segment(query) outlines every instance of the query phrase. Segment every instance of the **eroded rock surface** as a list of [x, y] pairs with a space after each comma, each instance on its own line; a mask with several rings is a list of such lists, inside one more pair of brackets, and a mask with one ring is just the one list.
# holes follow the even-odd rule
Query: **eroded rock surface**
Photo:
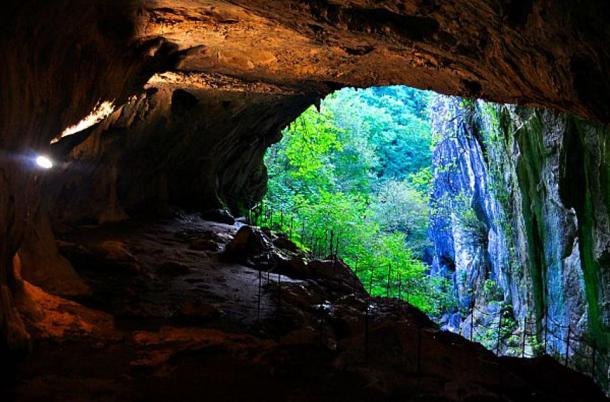
[[138, 22], [138, 35], [145, 37], [161, 36], [185, 49], [192, 49], [180, 66], [180, 70], [195, 77], [201, 72], [218, 72], [255, 81], [282, 83], [330, 82], [337, 86], [362, 86], [400, 84], [433, 89], [442, 93], [486, 98], [505, 103], [526, 103], [557, 108], [608, 121], [608, 84], [607, 70], [610, 55], [604, 44], [610, 35], [605, 20], [610, 14], [605, 2], [589, 2], [585, 7], [572, 2], [518, 1], [497, 2], [484, 0], [451, 2], [433, 1], [295, 1], [237, 1], [231, 2], [158, 0], [146, 3]]
[[[458, 95], [551, 107], [609, 123], [607, 2], [491, 1], [231, 1], [164, 0], [135, 3], [128, 1], [80, 1], [42, 2], [9, 0], [0, 16], [2, 65], [0, 79], [3, 97], [0, 107], [0, 352], [28, 349], [30, 337], [20, 316], [24, 316], [39, 349], [24, 366], [24, 381], [15, 391], [26, 399], [77, 387], [86, 399], [141, 399], [141, 395], [157, 395], [149, 380], [140, 380], [134, 390], [124, 379], [142, 374], [135, 367], [147, 367], [172, 398], [195, 388], [172, 386], [176, 378], [200, 380], [196, 373], [209, 374], [212, 398], [229, 388], [222, 377], [237, 372], [231, 381], [279, 387], [278, 395], [291, 395], [306, 387], [300, 379], [286, 385], [272, 378], [283, 370], [294, 375], [299, 364], [312, 362], [321, 367], [310, 347], [298, 348], [299, 358], [281, 360], [285, 346], [276, 340], [263, 340], [261, 349], [271, 342], [270, 360], [256, 359], [262, 366], [251, 367], [249, 338], [206, 331], [168, 329], [155, 334], [135, 334], [109, 324], [109, 315], [161, 320], [188, 319], [224, 323], [221, 309], [196, 296], [186, 304], [183, 293], [193, 295], [196, 281], [223, 289], [220, 271], [208, 269], [206, 276], [197, 278], [197, 263], [185, 257], [190, 253], [211, 262], [224, 243], [210, 238], [192, 239], [173, 256], [155, 257], [156, 246], [141, 239], [145, 253], [134, 251], [128, 241], [113, 234], [103, 242], [63, 244], [92, 290], [88, 310], [55, 296], [39, 294], [17, 275], [20, 248], [23, 259], [23, 276], [60, 294], [87, 293], [57, 253], [49, 232], [37, 239], [35, 228], [47, 220], [39, 214], [48, 207], [54, 231], [66, 233], [81, 223], [119, 222], [142, 213], [168, 216], [171, 204], [201, 210], [228, 208], [237, 213], [261, 197], [266, 184], [262, 156], [269, 143], [279, 140], [278, 131], [318, 98], [340, 87], [401, 83]], [[351, 399], [382, 395], [409, 395], [414, 380], [432, 393], [442, 390], [455, 399], [499, 391], [494, 378], [473, 389], [478, 373], [452, 369], [467, 362], [486, 375], [493, 371], [483, 350], [481, 363], [467, 360], [474, 355], [466, 345], [464, 355], [434, 342], [435, 367], [447, 366], [443, 376], [407, 378], [414, 357], [375, 355], [405, 369], [384, 377], [383, 366], [370, 371], [350, 362], [356, 373], [337, 370], [336, 355], [322, 354], [328, 366], [306, 382], [320, 384], [319, 395], [351, 395], [352, 375], [370, 385]], [[591, 220], [579, 235], [580, 245], [588, 241], [583, 261], [593, 261], [585, 275], [594, 276], [607, 260], [605, 249], [607, 210], [590, 206], [603, 197], [603, 183], [592, 176], [590, 185], [568, 203]], [[99, 101], [114, 101], [119, 110], [97, 127], [50, 146], [49, 141], [88, 114]], [[309, 277], [286, 278], [285, 296], [325, 306], [326, 291], [336, 296], [346, 289], [331, 290]], [[409, 323], [389, 313], [384, 320], [370, 328], [399, 352], [411, 350]], [[585, 134], [574, 155], [582, 174], [600, 165], [599, 144]], [[36, 304], [55, 314], [70, 331], [40, 330], [59, 335], [39, 342], [35, 322], [42, 318]], [[60, 167], [52, 177], [29, 168], [33, 153], [51, 153]], [[238, 275], [233, 279], [239, 289], [249, 289], [249, 301], [257, 291], [247, 285], [259, 272], [235, 262]], [[183, 353], [152, 353], [149, 346], [182, 341]], [[329, 329], [322, 337], [327, 349], [341, 351], [343, 339]], [[200, 372], [195, 351], [214, 356]], [[353, 299], [342, 310], [346, 321], [355, 322]], [[298, 339], [320, 336], [289, 324]], [[297, 324], [315, 319], [294, 307]], [[80, 357], [66, 366], [65, 346]], [[188, 339], [208, 340], [213, 352]], [[219, 342], [236, 355], [217, 354]], [[57, 264], [35, 265], [37, 255]], [[270, 333], [289, 336], [275, 324]], [[82, 331], [100, 323], [105, 331]], [[86, 381], [74, 377], [74, 373], [89, 373]], [[573, 395], [559, 387], [560, 398]], [[142, 359], [135, 359], [133, 349], [142, 351]], [[247, 316], [236, 307], [234, 318]], [[60, 276], [73, 282], [73, 286], [57, 280]], [[191, 274], [195, 282], [180, 282]], [[127, 342], [106, 342], [117, 337]], [[167, 305], [154, 297], [167, 297]], [[533, 390], [523, 384], [524, 395]], [[175, 246], [174, 238], [162, 240]]]
[[[3, 389], [4, 397], [25, 401], [103, 400], [108, 401], [155, 400], [223, 400], [284, 401], [288, 400], [353, 401], [388, 400], [447, 401], [605, 401], [587, 378], [546, 359], [523, 362], [500, 359], [480, 346], [451, 333], [439, 330], [423, 313], [398, 299], [370, 298], [349, 268], [337, 260], [314, 260], [302, 252], [277, 248], [270, 239], [277, 235], [238, 224], [234, 226], [204, 221], [196, 215], [179, 213], [168, 219], [155, 222], [129, 222], [79, 229], [64, 237], [60, 247], [92, 290], [92, 295], [76, 302], [51, 295], [28, 283], [25, 291], [40, 309], [20, 306], [29, 331], [33, 336], [33, 353], [18, 367], [18, 381]], [[262, 252], [301, 259], [307, 278], [298, 270], [293, 273], [278, 261], [264, 264], [253, 263]], [[241, 249], [247, 256], [248, 265], [230, 261], [225, 251], [234, 252], [245, 236], [237, 233], [246, 233], [266, 246]], [[197, 251], [189, 247], [193, 239], [213, 237], [221, 242], [219, 251]], [[563, 379], [552, 387], [537, 382], [543, 376]], [[167, 273], [167, 266], [187, 267]]]
[[[609, 383], [606, 370], [610, 337], [608, 322], [608, 282], [605, 256], [608, 252], [607, 175], [607, 127], [588, 123], [568, 115], [509, 106], [502, 106], [442, 97], [435, 106], [434, 131], [440, 139], [435, 151], [432, 232], [435, 245], [434, 273], [453, 279], [461, 313], [447, 322], [453, 330], [470, 337], [474, 323], [475, 337], [488, 342], [488, 347], [513, 355], [521, 353], [525, 330], [528, 354], [543, 350], [586, 373], [592, 373], [604, 387]], [[497, 349], [495, 336], [489, 336], [489, 328], [497, 327], [501, 310], [504, 314], [507, 335], [505, 344]]]

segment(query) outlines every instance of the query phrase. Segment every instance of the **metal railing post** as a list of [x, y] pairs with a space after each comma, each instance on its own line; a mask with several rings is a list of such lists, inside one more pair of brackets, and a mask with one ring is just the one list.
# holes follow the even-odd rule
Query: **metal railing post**
[[474, 315], [476, 303], [476, 297], [473, 298], [473, 303], [471, 307], [470, 326], [470, 341], [472, 342], [474, 339]]
[[595, 356], [597, 353], [597, 349], [595, 346], [595, 344], [593, 344], [593, 345], [591, 348], [591, 378], [592, 376], [594, 380], [595, 378]]
[[263, 271], [259, 270], [258, 275], [258, 291], [257, 310], [257, 321], [260, 321], [261, 301], [262, 283], [262, 272]]
[[522, 349], [521, 358], [524, 358], [525, 356], [526, 335], [526, 331], [527, 321], [524, 317], [523, 325], [522, 342]]
[[389, 297], [390, 295], [390, 284], [391, 268], [391, 264], [389, 264], [388, 267], [387, 281], [386, 288], [386, 297]]
[[398, 299], [400, 300], [402, 299], [401, 296], [402, 278], [402, 275], [400, 271], [399, 270], [398, 287]]
[[422, 350], [421, 345], [422, 341], [421, 332], [421, 328], [418, 324], [417, 339], [417, 374], [421, 374], [421, 360]]
[[571, 326], [569, 323], [568, 328], [568, 329], [566, 341], [566, 349], [565, 362], [565, 366], [569, 367], [569, 350], [570, 344], [571, 330]]
[[502, 312], [503, 312], [502, 308], [500, 308], [499, 315], [499, 319], [497, 331], [497, 340], [496, 351], [496, 355], [499, 355], [500, 353], [501, 338], [502, 320]]
[[547, 348], [548, 328], [548, 306], [545, 313], [544, 332], [543, 330], [544, 336], [544, 353], [546, 356], [547, 352]]
[[369, 352], [368, 354], [369, 338], [369, 307], [370, 301], [368, 298], [366, 301], [365, 313], [364, 334], [364, 342], [365, 362], [369, 363], [368, 362], [368, 358]]

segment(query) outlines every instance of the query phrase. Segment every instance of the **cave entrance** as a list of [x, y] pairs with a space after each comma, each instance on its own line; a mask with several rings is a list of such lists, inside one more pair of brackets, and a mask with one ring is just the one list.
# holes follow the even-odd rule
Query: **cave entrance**
[[389, 86], [363, 89], [345, 88], [326, 97], [318, 108], [311, 106], [283, 132], [283, 140], [269, 148], [265, 158], [269, 180], [258, 223], [286, 233], [298, 245], [320, 258], [335, 254], [349, 265], [372, 296], [399, 297], [439, 320], [443, 312], [454, 309], [453, 286], [442, 277], [429, 274], [432, 263], [432, 253], [429, 235], [429, 204], [432, 187], [432, 147], [431, 106], [437, 94], [404, 86]]
[[425, 313], [442, 328], [478, 342], [497, 353], [515, 356], [534, 356], [539, 337], [532, 329], [538, 327], [541, 319], [527, 306], [515, 309], [513, 302], [529, 296], [510, 290], [510, 269], [517, 264], [513, 226], [519, 200], [511, 196], [519, 188], [505, 172], [517, 168], [509, 156], [514, 130], [501, 127], [500, 115], [510, 118], [510, 106], [446, 96], [403, 86], [390, 86], [361, 89], [346, 88], [329, 95], [317, 108], [312, 106], [283, 131], [283, 139], [268, 149], [265, 159], [269, 177], [268, 190], [261, 204], [253, 210], [256, 224], [284, 234], [315, 258], [339, 258], [354, 272], [370, 295], [402, 299]]

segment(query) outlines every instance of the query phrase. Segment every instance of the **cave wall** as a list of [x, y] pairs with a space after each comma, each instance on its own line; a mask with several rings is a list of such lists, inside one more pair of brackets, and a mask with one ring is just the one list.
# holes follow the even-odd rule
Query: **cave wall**
[[[55, 256], [41, 211], [49, 210], [56, 230], [78, 221], [112, 222], [141, 207], [163, 208], [168, 202], [207, 208], [222, 204], [238, 210], [260, 196], [264, 185], [263, 144], [277, 140], [277, 131], [317, 98], [345, 85], [364, 86], [400, 83], [452, 94], [551, 107], [601, 121], [610, 122], [607, 39], [609, 35], [607, 1], [593, 1], [582, 7], [578, 2], [535, 0], [526, 2], [485, 0], [448, 2], [434, 1], [216, 1], [160, 0], [142, 2], [61, 0], [50, 3], [8, 0], [0, 17], [0, 51], [4, 56], [0, 74], [0, 152], [0, 344], [13, 350], [27, 346], [27, 336], [12, 300], [20, 291], [11, 262], [20, 248], [28, 266], [24, 271], [30, 280], [53, 277], [25, 254]], [[51, 150], [49, 141], [88, 113], [101, 100], [113, 100], [122, 108], [101, 126]], [[33, 151], [54, 153], [68, 162], [45, 180], [40, 172], [28, 168]], [[142, 97], [143, 86], [155, 72], [173, 71], [149, 81], [149, 91]], [[593, 195], [576, 206], [588, 212]], [[209, 76], [216, 74], [226, 77], [217, 82]], [[590, 228], [599, 224], [592, 218]], [[596, 162], [589, 158], [583, 165]]]
[[[514, 326], [509, 330], [520, 339], [524, 327], [538, 338], [528, 340], [532, 349], [544, 346], [549, 354], [559, 356], [569, 355], [576, 366], [587, 373], [591, 370], [591, 347], [584, 343], [573, 341], [568, 352], [565, 340], [569, 334], [574, 339], [583, 338], [607, 355], [610, 337], [608, 322], [608, 270], [606, 258], [610, 245], [608, 241], [607, 169], [610, 162], [607, 155], [608, 127], [586, 122], [571, 115], [542, 110], [467, 101], [457, 98], [439, 97], [434, 107], [433, 134], [438, 140], [434, 153], [435, 174], [433, 184], [431, 232], [435, 248], [433, 274], [453, 278], [460, 309], [447, 322], [448, 328], [470, 336], [472, 322], [485, 344], [484, 327], [496, 326], [499, 307], [504, 302]], [[501, 349], [503, 353], [513, 353], [520, 348], [507, 340], [508, 346]], [[496, 348], [493, 338], [488, 346]]]
[[1, 100], [0, 105], [0, 224], [0, 352], [26, 350], [29, 337], [15, 307], [15, 297], [19, 297], [20, 285], [13, 272], [13, 260], [25, 236], [33, 236], [34, 221], [42, 204], [40, 188], [43, 179], [40, 172], [33, 168], [32, 159], [35, 152], [46, 152], [49, 148], [49, 141], [66, 127], [74, 123], [89, 112], [100, 99], [114, 99], [121, 103], [137, 88], [141, 87], [157, 69], [165, 70], [177, 62], [176, 47], [162, 40], [140, 41], [135, 38], [134, 18], [135, 8], [133, 3], [121, 1], [88, 2], [66, 0], [43, 5], [39, 1], [7, 1], [0, 17], [1, 32], [0, 49], [3, 59], [0, 75]]
[[266, 149], [281, 138], [280, 131], [317, 99], [317, 94], [303, 94], [292, 88], [267, 85], [251, 85], [226, 76], [214, 75], [200, 81], [197, 88], [182, 89], [177, 85], [149, 83], [145, 93], [131, 100], [79, 140], [69, 136], [54, 145], [57, 157], [63, 161], [62, 168], [54, 172], [46, 187], [52, 199], [50, 211], [57, 227], [82, 223], [102, 223], [123, 220], [129, 216], [166, 214], [170, 205], [200, 211], [225, 209], [240, 215], [265, 194], [267, 177], [263, 159]]

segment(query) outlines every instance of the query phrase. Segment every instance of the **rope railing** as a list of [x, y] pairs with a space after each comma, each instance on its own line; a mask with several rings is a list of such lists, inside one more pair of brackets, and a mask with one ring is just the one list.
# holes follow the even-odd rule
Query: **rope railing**
[[[585, 336], [575, 335], [575, 329], [570, 325], [564, 325], [555, 320], [545, 311], [539, 318], [527, 319], [511, 323], [516, 329], [507, 328], [504, 315], [509, 311], [503, 306], [498, 306], [498, 311], [490, 312], [481, 310], [474, 302], [470, 308], [470, 341], [476, 341], [475, 335], [484, 331], [493, 336], [485, 346], [499, 354], [513, 354], [527, 359], [542, 355], [549, 355], [567, 367], [571, 364], [582, 372], [587, 372], [607, 390], [610, 386], [607, 370], [610, 358], [598, 348], [596, 344]], [[340, 233], [333, 229], [324, 228], [320, 225], [308, 226], [305, 219], [295, 223], [294, 217], [281, 211], [273, 213], [263, 202], [248, 210], [247, 217], [249, 224], [285, 233], [289, 238], [298, 242], [314, 258], [330, 258], [336, 261], [338, 257], [341, 241]], [[391, 264], [385, 267], [386, 271], [383, 275], [355, 259], [354, 273], [359, 276], [363, 274], [368, 275], [368, 283], [363, 285], [372, 294], [374, 284], [378, 286], [381, 280], [385, 289], [386, 298], [396, 294], [400, 298], [409, 301], [409, 283], [400, 276], [391, 280], [393, 269]], [[492, 319], [490, 325], [483, 325], [479, 320], [474, 320], [474, 313]], [[370, 318], [370, 312], [364, 312], [366, 322]]]
[[[588, 374], [606, 390], [610, 384], [608, 376], [608, 355], [600, 353], [595, 343], [585, 336], [578, 336], [573, 333], [574, 328], [570, 325], [563, 325], [548, 316], [548, 310], [543, 314], [544, 319], [522, 320], [517, 332], [513, 332], [506, 337], [502, 338], [502, 318], [505, 311], [501, 306], [497, 312], [491, 313], [482, 310], [473, 305], [471, 309], [471, 341], [476, 330], [482, 328], [487, 331], [494, 331], [497, 342], [496, 353], [501, 354], [517, 347], [515, 355], [519, 355], [524, 358], [533, 358], [544, 354], [549, 355], [567, 367], [573, 367], [584, 373]], [[475, 312], [494, 319], [490, 325], [483, 325], [477, 322], [477, 326], [473, 327]], [[554, 339], [557, 345], [564, 345], [563, 352], [557, 349], [555, 354], [546, 341], [550, 338]], [[510, 336], [515, 336], [521, 340], [520, 345], [509, 342]], [[543, 348], [539, 343], [542, 337]], [[601, 367], [606, 369], [600, 373]], [[536, 344], [540, 350], [536, 351]], [[499, 324], [494, 323], [496, 318]], [[536, 328], [533, 331], [527, 328]], [[567, 334], [561, 335], [566, 330]], [[529, 347], [530, 351], [525, 350]]]

